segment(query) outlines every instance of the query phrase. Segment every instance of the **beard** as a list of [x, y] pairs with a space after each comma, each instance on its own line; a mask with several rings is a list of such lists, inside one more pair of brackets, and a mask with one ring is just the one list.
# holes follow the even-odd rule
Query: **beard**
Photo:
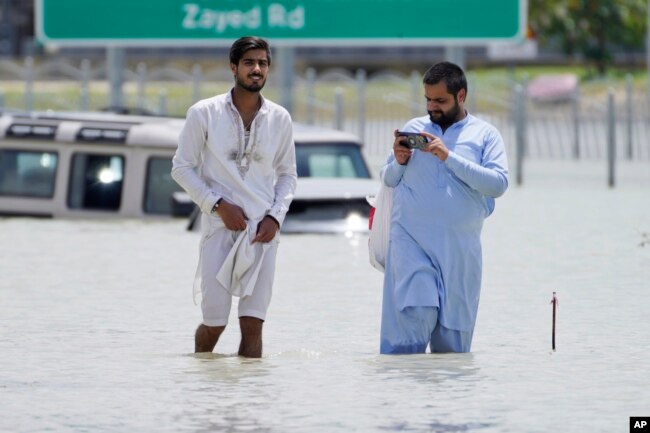
[[455, 99], [455, 105], [449, 110], [447, 112], [443, 111], [428, 111], [430, 119], [433, 123], [438, 124], [444, 130], [457, 121], [460, 113], [460, 107], [458, 103], [457, 99]]
[[247, 91], [255, 93], [256, 92], [260, 92], [263, 88], [267, 79], [262, 79], [256, 82], [253, 82], [249, 84], [244, 81], [243, 79], [236, 75], [236, 85], [241, 88]]

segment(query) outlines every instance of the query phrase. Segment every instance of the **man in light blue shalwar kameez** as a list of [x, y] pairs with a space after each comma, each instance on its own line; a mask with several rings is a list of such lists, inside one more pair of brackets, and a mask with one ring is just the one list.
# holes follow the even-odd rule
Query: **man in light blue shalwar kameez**
[[504, 193], [508, 185], [507, 161], [502, 137], [494, 126], [469, 114], [464, 107], [467, 90], [466, 78], [461, 68], [449, 62], [441, 62], [431, 67], [425, 74], [423, 82], [429, 116], [415, 118], [405, 124], [403, 131], [422, 133], [429, 141], [423, 150], [406, 148], [405, 138], [396, 134], [393, 151], [381, 173], [383, 184], [394, 188], [392, 217], [389, 246], [385, 269], [380, 348], [381, 354], [424, 353], [429, 345], [431, 352], [469, 352], [477, 313], [481, 285], [482, 257], [480, 237], [483, 220], [494, 211], [495, 198]]

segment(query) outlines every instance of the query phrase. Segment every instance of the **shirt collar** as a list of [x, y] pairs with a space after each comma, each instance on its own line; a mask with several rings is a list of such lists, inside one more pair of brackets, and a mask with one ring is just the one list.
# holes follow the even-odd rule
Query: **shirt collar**
[[[232, 95], [234, 88], [230, 88], [232, 89], [230, 91], [226, 93], [226, 103], [230, 105], [235, 111], [238, 111], [235, 105], [234, 104]], [[259, 111], [258, 109], [258, 114], [264, 113], [268, 112], [269, 108], [268, 104], [266, 102], [265, 98], [260, 94], [261, 101], [261, 105]]]
[[[448, 127], [447, 130], [457, 128], [461, 128], [467, 125], [473, 116], [466, 110], [466, 115], [462, 120], [455, 122]], [[442, 131], [442, 128], [437, 124], [429, 120], [436, 129]]]
[[451, 125], [451, 127], [456, 127], [454, 126], [462, 127], [466, 125], [469, 121], [471, 116], [469, 112], [467, 110], [465, 111], [466, 115], [463, 119]]

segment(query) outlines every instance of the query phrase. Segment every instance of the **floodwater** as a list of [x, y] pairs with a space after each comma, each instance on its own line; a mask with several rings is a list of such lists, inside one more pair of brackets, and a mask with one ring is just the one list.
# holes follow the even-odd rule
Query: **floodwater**
[[[274, 296], [264, 331], [264, 358], [250, 361], [236, 356], [239, 334], [234, 316], [213, 355], [193, 355], [193, 333], [201, 313], [192, 303], [191, 287], [197, 256], [198, 234], [185, 232], [185, 222], [95, 221], [0, 219], [0, 432], [511, 432], [628, 432], [629, 416], [650, 416], [650, 169], [642, 164], [620, 166], [617, 188], [607, 188], [604, 163], [541, 163], [528, 165], [524, 186], [510, 188], [484, 226], [484, 285], [472, 353], [399, 356], [377, 355], [382, 274], [368, 266], [366, 236], [284, 235], [281, 241]], [[552, 291], [558, 295], [557, 351], [551, 351]]]

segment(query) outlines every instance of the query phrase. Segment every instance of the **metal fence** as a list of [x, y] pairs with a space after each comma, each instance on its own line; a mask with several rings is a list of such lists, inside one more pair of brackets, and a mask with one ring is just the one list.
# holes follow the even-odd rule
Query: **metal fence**
[[[608, 155], [608, 146], [613, 146], [616, 157], [632, 160], [650, 160], [650, 114], [646, 87], [635, 86], [630, 76], [621, 89], [604, 84], [595, 90], [579, 86], [571, 98], [553, 103], [535, 101], [527, 96], [525, 79], [515, 80], [513, 75], [506, 74], [496, 77], [479, 79], [470, 70], [468, 77], [470, 89], [467, 104], [469, 110], [491, 122], [501, 131], [511, 156], [519, 153], [528, 158], [575, 159], [605, 159]], [[362, 70], [331, 69], [318, 73], [313, 69], [307, 69], [304, 74], [294, 77], [293, 117], [296, 121], [349, 131], [361, 137], [366, 144], [366, 153], [372, 157], [385, 157], [390, 150], [393, 130], [401, 127], [409, 118], [426, 114], [420, 72], [414, 71], [407, 74], [391, 71], [381, 71], [369, 74]], [[75, 64], [59, 61], [38, 64], [30, 57], [21, 62], [0, 60], [0, 108], [24, 110], [97, 110], [109, 105], [106, 64], [93, 65], [87, 59]], [[161, 114], [181, 116], [194, 101], [228, 90], [232, 84], [231, 71], [225, 67], [206, 68], [198, 64], [186, 67], [152, 66], [141, 63], [124, 72], [124, 106]], [[264, 94], [278, 102], [280, 87], [272, 73]], [[614, 101], [608, 106], [608, 98]]]

